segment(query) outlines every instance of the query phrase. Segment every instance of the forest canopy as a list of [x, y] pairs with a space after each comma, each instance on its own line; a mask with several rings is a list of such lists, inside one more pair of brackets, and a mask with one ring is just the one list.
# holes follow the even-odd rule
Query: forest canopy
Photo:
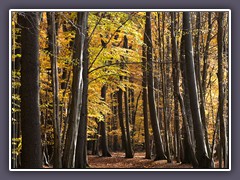
[[[152, 166], [148, 164], [139, 166], [124, 165], [115, 168], [174, 168], [178, 165], [182, 168], [216, 168], [229, 169], [229, 41], [229, 12], [220, 11], [168, 12], [94, 12], [63, 12], [59, 11], [35, 12], [11, 11], [11, 81], [12, 103], [10, 124], [11, 128], [11, 169], [57, 168], [111, 168], [116, 166], [108, 166], [103, 161], [126, 161], [123, 159], [132, 159], [139, 162], [143, 159], [148, 163], [155, 161], [164, 163]], [[101, 162], [97, 159], [106, 157]]]

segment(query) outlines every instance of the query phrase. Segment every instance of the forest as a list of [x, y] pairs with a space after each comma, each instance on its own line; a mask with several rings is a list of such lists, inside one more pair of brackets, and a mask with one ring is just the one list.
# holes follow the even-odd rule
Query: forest
[[87, 11], [12, 11], [10, 20], [11, 82], [10, 153], [10, 169], [37, 169], [48, 168], [52, 169], [143, 168], [228, 169], [230, 165], [229, 152], [230, 121], [229, 114], [229, 51], [229, 11], [165, 11], [147, 12], [125, 11], [121, 12]]

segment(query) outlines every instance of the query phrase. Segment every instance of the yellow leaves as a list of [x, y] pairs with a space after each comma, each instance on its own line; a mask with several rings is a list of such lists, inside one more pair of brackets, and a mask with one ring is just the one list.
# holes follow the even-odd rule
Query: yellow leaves
[[16, 147], [12, 149], [12, 154], [14, 154], [18, 156], [21, 152], [22, 146], [22, 138], [21, 137], [19, 138], [12, 138], [12, 146]]

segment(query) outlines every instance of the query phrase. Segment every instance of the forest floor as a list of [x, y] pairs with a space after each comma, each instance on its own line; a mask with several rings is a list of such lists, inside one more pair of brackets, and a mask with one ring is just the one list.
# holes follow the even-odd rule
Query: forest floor
[[137, 169], [142, 168], [162, 168], [166, 169], [175, 168], [192, 168], [192, 165], [188, 164], [184, 164], [178, 163], [175, 160], [171, 163], [167, 163], [167, 160], [160, 160], [156, 161], [148, 159], [145, 159], [145, 153], [143, 152], [137, 152], [134, 154], [134, 158], [125, 158], [125, 154], [121, 152], [115, 152], [111, 153], [112, 157], [102, 157], [91, 155], [88, 156], [88, 159], [90, 168], [125, 168], [133, 168]]

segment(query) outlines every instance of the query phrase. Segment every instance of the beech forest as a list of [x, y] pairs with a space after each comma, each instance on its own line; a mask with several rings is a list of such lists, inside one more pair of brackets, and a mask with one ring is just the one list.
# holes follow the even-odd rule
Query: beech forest
[[230, 11], [185, 11], [133, 12], [65, 11], [12, 11], [10, 23], [11, 81], [10, 154], [10, 169], [106, 169], [137, 169], [141, 168], [170, 169], [178, 168], [187, 169], [229, 169], [229, 150], [229, 51], [229, 21]]

